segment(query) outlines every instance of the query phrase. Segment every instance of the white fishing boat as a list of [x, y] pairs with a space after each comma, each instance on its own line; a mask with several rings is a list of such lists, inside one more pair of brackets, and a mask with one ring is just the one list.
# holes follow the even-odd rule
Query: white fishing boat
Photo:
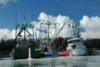
[[84, 44], [82, 39], [80, 38], [73, 38], [68, 40], [68, 45], [66, 49], [70, 52], [72, 56], [81, 56], [86, 55], [86, 52], [87, 50]]

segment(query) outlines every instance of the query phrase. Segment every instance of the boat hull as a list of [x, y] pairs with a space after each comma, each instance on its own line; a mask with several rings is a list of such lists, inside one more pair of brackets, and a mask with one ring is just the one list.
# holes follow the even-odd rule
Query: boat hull
[[[12, 51], [11, 55], [13, 59], [25, 59], [29, 58], [29, 48], [23, 49], [18, 48], [14, 48]], [[31, 54], [30, 52], [31, 58], [42, 58], [46, 56], [43, 51], [39, 50], [36, 51], [34, 48], [31, 48]]]
[[46, 56], [42, 50], [36, 50], [33, 48], [31, 48], [31, 58], [41, 58]]
[[28, 49], [15, 48], [12, 50], [12, 54], [11, 54], [13, 59], [24, 59], [28, 58]]
[[81, 49], [74, 49], [70, 50], [71, 54], [74, 56], [81, 56], [86, 55], [86, 49], [79, 48]]

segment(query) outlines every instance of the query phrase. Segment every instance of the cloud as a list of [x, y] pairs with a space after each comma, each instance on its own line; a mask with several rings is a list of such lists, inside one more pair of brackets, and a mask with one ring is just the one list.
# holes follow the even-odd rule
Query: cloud
[[[75, 25], [74, 23], [76, 23], [72, 19], [70, 19], [70, 17], [67, 16], [58, 15], [58, 16], [47, 15], [46, 13], [42, 12], [40, 14], [38, 18], [39, 21], [32, 21], [32, 23], [34, 26], [35, 27], [35, 31], [37, 34], [39, 38], [39, 33], [41, 33], [40, 37], [43, 37], [44, 38], [44, 37], [47, 37], [47, 34], [44, 31], [47, 31], [48, 29], [45, 29], [44, 31], [41, 31], [41, 29], [43, 30], [43, 27], [40, 28], [40, 24], [43, 23], [45, 24], [45, 23], [51, 23], [51, 25], [50, 24], [49, 35], [50, 35], [50, 38], [54, 37], [54, 36], [57, 36], [55, 34], [57, 34], [57, 33], [64, 26], [64, 28], [60, 32], [58, 36], [58, 37], [73, 37], [74, 36], [74, 31], [73, 31], [74, 29], [71, 27]], [[56, 25], [56, 29], [54, 24], [58, 24]], [[45, 26], [47, 27], [47, 25], [44, 25]], [[43, 26], [43, 25], [42, 25]], [[40, 30], [40, 31], [39, 31]]]
[[[45, 33], [49, 32], [50, 38], [54, 38], [59, 31], [63, 26], [63, 28], [60, 32], [58, 36], [59, 37], [65, 37], [63, 38], [68, 37], [74, 37], [74, 33], [77, 33], [77, 30], [74, 31], [73, 27], [75, 27], [75, 26], [75, 22], [68, 16], [64, 16], [60, 15], [57, 16], [49, 15], [43, 12], [41, 12], [37, 20], [39, 21], [32, 21], [31, 23], [34, 27], [34, 34], [35, 38], [39, 38], [39, 37], [43, 38], [49, 36]], [[84, 16], [83, 17], [80, 21], [80, 27], [81, 27], [86, 31], [82, 32], [81, 33], [81, 37], [85, 39], [90, 38], [100, 38], [100, 17], [96, 16], [92, 17]], [[0, 29], [0, 41], [3, 37], [4, 40], [13, 39], [15, 38], [15, 31], [14, 29], [12, 30], [6, 28], [4, 29]], [[45, 24], [49, 23], [47, 22], [51, 23], [49, 31], [48, 32], [48, 27], [49, 26], [45, 25], [46, 29], [43, 29], [43, 24], [40, 28], [40, 24], [42, 23]], [[32, 33], [33, 33], [33, 29], [28, 28], [29, 32]], [[22, 35], [23, 37], [23, 32]], [[56, 23], [56, 27], [55, 25]]]
[[[37, 20], [39, 21], [32, 21], [31, 24], [34, 25], [34, 33], [35, 35], [34, 34], [35, 38], [41, 38], [39, 37], [44, 38], [48, 36], [47, 32], [48, 33], [49, 32], [50, 38], [54, 38], [57, 34], [57, 31], [58, 33], [61, 28], [62, 28], [62, 29], [59, 34], [58, 37], [65, 37], [63, 38], [68, 37], [74, 37], [74, 29], [71, 27], [73, 27], [75, 22], [69, 17], [67, 16], [58, 15], [58, 16], [49, 15], [45, 14], [47, 13], [41, 12]], [[0, 29], [0, 41], [3, 37], [4, 40], [13, 39], [15, 38], [15, 30], [10, 30], [6, 28], [4, 29]], [[51, 23], [49, 31], [48, 31], [48, 27], [49, 26], [45, 25], [46, 29], [43, 29], [43, 24], [41, 29], [40, 25], [42, 22], [44, 24]], [[27, 29], [30, 30], [28, 31], [32, 33], [33, 31], [33, 29], [29, 29], [31, 28]], [[25, 34], [22, 33], [21, 35], [23, 36]], [[55, 25], [56, 23], [56, 27]]]
[[4, 29], [0, 29], [0, 40], [3, 39], [3, 40], [14, 39], [15, 37], [15, 30], [10, 30], [6, 28]]
[[[4, 29], [0, 29], [0, 42], [3, 38], [3, 40], [15, 39], [15, 33], [16, 33], [15, 29], [11, 30], [6, 28]], [[34, 31], [30, 28], [26, 29], [32, 34], [32, 31]], [[21, 35], [22, 38], [24, 36], [24, 32], [22, 32]], [[26, 33], [26, 37], [27, 35], [28, 36], [28, 33]], [[19, 31], [19, 30], [20, 29], [16, 30]], [[18, 32], [17, 33], [18, 35]], [[28, 37], [27, 37], [27, 38], [28, 38]]]
[[89, 38], [87, 39], [94, 38], [100, 38], [100, 17], [96, 16], [93, 17], [83, 16], [82, 20], [80, 22], [81, 27], [82, 26], [85, 31], [86, 32], [81, 32], [81, 36], [85, 39]]
[[18, 0], [0, 0], [0, 5], [6, 6], [8, 3], [13, 3], [17, 1]]

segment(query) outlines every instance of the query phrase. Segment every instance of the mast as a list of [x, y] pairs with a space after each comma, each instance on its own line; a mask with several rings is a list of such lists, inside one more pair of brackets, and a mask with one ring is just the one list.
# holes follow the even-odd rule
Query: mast
[[49, 45], [47, 45], [49, 49], [51, 47], [49, 43], [50, 37], [49, 39], [50, 30], [50, 26], [51, 24], [48, 20], [47, 24], [48, 28], [48, 33], [47, 31], [48, 37], [47, 36], [48, 43], [47, 44]]

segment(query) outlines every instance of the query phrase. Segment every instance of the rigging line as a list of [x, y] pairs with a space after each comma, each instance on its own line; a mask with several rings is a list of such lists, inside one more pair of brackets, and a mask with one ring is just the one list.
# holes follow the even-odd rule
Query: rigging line
[[59, 29], [58, 33], [55, 35], [54, 39], [51, 40], [50, 44], [54, 43], [54, 41], [62, 30], [65, 26], [66, 24], [66, 22], [64, 22], [63, 26]]
[[34, 36], [27, 30], [26, 31], [30, 36]]

